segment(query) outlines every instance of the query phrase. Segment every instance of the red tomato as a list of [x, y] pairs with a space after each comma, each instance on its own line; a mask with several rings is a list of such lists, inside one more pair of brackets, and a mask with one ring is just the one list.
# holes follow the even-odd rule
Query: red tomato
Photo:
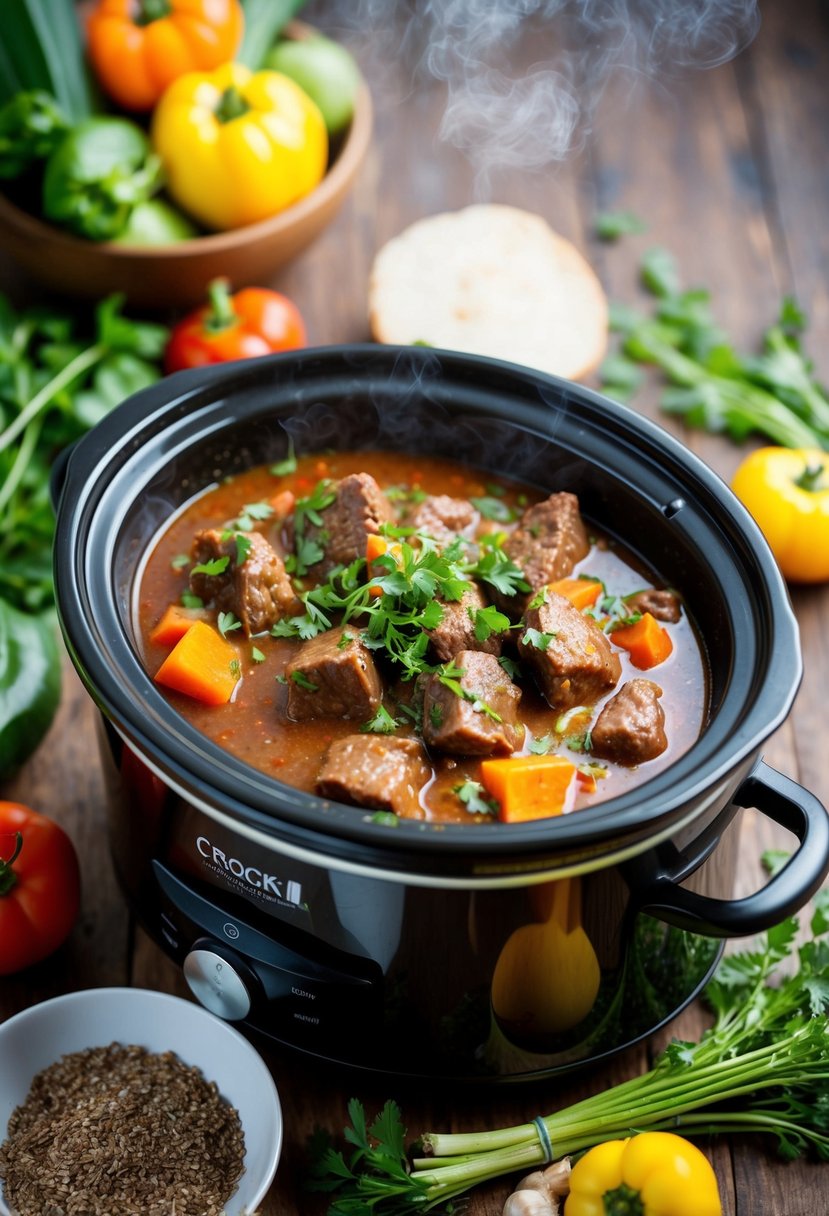
[[78, 860], [72, 843], [62, 828], [50, 819], [20, 804], [0, 801], [0, 975], [10, 975], [44, 959], [58, 948], [70, 933], [78, 914], [80, 897], [80, 881]]
[[246, 288], [230, 296], [226, 280], [216, 280], [209, 288], [210, 303], [184, 318], [172, 331], [165, 353], [165, 368], [169, 372], [263, 355], [304, 346], [307, 341], [305, 326], [301, 315], [292, 301], [280, 293], [262, 288]]

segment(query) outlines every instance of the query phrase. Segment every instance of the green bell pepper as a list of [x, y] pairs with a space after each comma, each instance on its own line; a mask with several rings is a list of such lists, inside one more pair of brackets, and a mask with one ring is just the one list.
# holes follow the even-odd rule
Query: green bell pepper
[[77, 234], [95, 240], [107, 240], [118, 236], [126, 226], [133, 209], [156, 193], [162, 183], [161, 161], [153, 152], [145, 133], [130, 120], [114, 117], [93, 117], [73, 128], [64, 138], [46, 162], [43, 187], [43, 210], [46, 217], [68, 228]]
[[53, 614], [32, 615], [20, 612], [0, 598], [0, 780], [4, 780], [33, 752], [47, 731], [57, 709], [60, 697], [61, 665]]

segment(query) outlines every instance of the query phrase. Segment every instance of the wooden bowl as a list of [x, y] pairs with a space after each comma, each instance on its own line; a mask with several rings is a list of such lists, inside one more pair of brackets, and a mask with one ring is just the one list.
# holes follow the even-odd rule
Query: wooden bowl
[[[265, 220], [240, 228], [161, 246], [125, 246], [82, 239], [36, 218], [0, 195], [0, 246], [35, 278], [53, 291], [70, 296], [100, 298], [114, 292], [123, 292], [131, 305], [148, 309], [187, 307], [203, 301], [208, 283], [220, 275], [228, 278], [234, 289], [256, 283], [266, 284], [276, 271], [304, 250], [333, 219], [353, 184], [366, 155], [371, 138], [373, 113], [370, 91], [363, 80], [359, 89], [351, 126], [335, 145], [333, 159], [322, 182], [307, 196], [285, 210]], [[308, 29], [297, 23], [291, 31], [301, 38]]]

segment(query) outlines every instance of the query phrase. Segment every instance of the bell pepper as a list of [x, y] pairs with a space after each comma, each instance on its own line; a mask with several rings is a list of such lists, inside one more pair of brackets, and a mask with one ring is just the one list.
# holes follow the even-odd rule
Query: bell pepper
[[115, 117], [94, 117], [83, 122], [69, 131], [46, 162], [43, 185], [43, 208], [45, 216], [78, 234], [94, 240], [105, 240], [117, 237], [125, 227], [134, 207], [152, 196], [161, 186], [161, 165], [140, 128], [129, 120]]
[[299, 310], [286, 296], [271, 290], [260, 288], [246, 288], [231, 297], [226, 280], [218, 279], [209, 285], [209, 304], [187, 316], [173, 328], [165, 353], [165, 371], [170, 372], [298, 348], [306, 344], [305, 326]]
[[240, 227], [272, 216], [310, 193], [323, 177], [327, 166], [328, 140], [325, 124], [319, 109], [297, 84], [277, 72], [263, 71], [251, 73], [242, 65], [226, 64], [210, 74], [191, 73], [177, 79], [164, 94], [154, 112], [151, 130], [152, 142], [165, 167], [167, 191], [181, 208], [209, 228], [223, 230]]
[[699, 1149], [674, 1133], [644, 1132], [629, 1139], [608, 1141], [592, 1148], [575, 1165], [570, 1176], [570, 1193], [565, 1203], [564, 1216], [723, 1216], [715, 1173], [708, 1160]]
[[732, 488], [751, 514], [764, 534], [785, 578], [797, 583], [815, 583], [829, 580], [829, 452], [813, 449], [792, 449], [781, 447], [765, 447], [750, 454], [739, 466], [732, 481]]
[[241, 41], [244, 25], [244, 16], [239, 0], [99, 0], [89, 16], [87, 27], [88, 54], [96, 75], [105, 91], [124, 109], [136, 112], [148, 111], [155, 105], [169, 84], [184, 73], [210, 70], [232, 59]]
[[48, 729], [59, 703], [61, 672], [55, 625], [49, 615], [38, 615], [21, 612], [0, 597], [0, 782], [12, 774], [34, 750]]

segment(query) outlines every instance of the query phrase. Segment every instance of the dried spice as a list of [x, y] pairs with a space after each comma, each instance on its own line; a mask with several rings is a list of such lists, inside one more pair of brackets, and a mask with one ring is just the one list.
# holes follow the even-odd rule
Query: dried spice
[[239, 1116], [198, 1069], [183, 1064], [173, 1053], [153, 1054], [142, 1047], [113, 1044], [66, 1055], [36, 1076], [25, 1102], [12, 1113], [6, 1142], [0, 1146], [0, 1179], [5, 1183], [4, 1198], [17, 1216], [154, 1216], [221, 1216], [243, 1170], [244, 1140]]

